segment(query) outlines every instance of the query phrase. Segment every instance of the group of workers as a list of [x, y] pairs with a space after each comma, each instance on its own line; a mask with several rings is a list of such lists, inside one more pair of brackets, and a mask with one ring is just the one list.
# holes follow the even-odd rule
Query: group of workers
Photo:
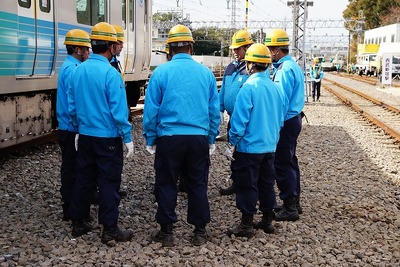
[[[274, 233], [273, 221], [296, 221], [302, 212], [300, 204], [300, 172], [296, 153], [297, 139], [301, 130], [302, 110], [304, 106], [304, 76], [302, 70], [289, 54], [289, 36], [283, 29], [275, 29], [267, 34], [264, 44], [255, 44], [246, 30], [239, 30], [233, 35], [231, 46], [235, 59], [225, 70], [220, 93], [213, 72], [192, 58], [194, 41], [190, 28], [179, 24], [170, 29], [167, 40], [168, 62], [160, 65], [153, 71], [147, 87], [142, 124], [147, 153], [154, 154], [155, 184], [154, 192], [158, 206], [155, 217], [160, 228], [151, 233], [151, 239], [167, 247], [175, 245], [173, 225], [177, 220], [176, 210], [178, 191], [178, 180], [184, 183], [188, 201], [187, 222], [195, 227], [190, 242], [197, 247], [205, 243], [212, 237], [206, 227], [211, 218], [208, 194], [208, 180], [211, 156], [216, 150], [215, 142], [224, 119], [225, 110], [229, 116], [227, 127], [228, 141], [223, 150], [224, 155], [231, 160], [231, 187], [219, 189], [222, 195], [236, 194], [236, 205], [242, 215], [238, 225], [227, 230], [228, 235], [252, 237], [258, 228], [268, 233]], [[132, 127], [128, 120], [128, 109], [123, 77], [112, 65], [123, 41], [118, 41], [118, 28], [103, 22], [94, 26], [90, 35], [81, 30], [70, 30], [65, 39], [68, 55], [60, 71], [57, 98], [57, 115], [59, 123], [62, 158], [61, 175], [61, 191], [64, 215], [64, 220], [72, 220], [72, 236], [78, 237], [91, 231], [90, 205], [93, 192], [99, 191], [99, 223], [103, 225], [102, 242], [109, 245], [131, 240], [133, 236], [133, 230], [121, 230], [118, 226], [118, 206], [121, 198], [119, 192], [123, 162], [123, 142], [128, 150], [127, 158], [135, 153], [131, 135]], [[278, 207], [274, 187], [276, 181], [283, 204]], [[258, 207], [263, 214], [260, 223], [252, 221]], [[90, 46], [94, 54], [89, 57]]]
[[[61, 192], [64, 220], [72, 220], [72, 237], [78, 237], [92, 230], [90, 211], [90, 206], [93, 201], [94, 195], [98, 194], [99, 211], [98, 216], [99, 223], [103, 225], [101, 242], [110, 245], [132, 239], [134, 232], [130, 229], [126, 230], [118, 228], [119, 206], [121, 197], [119, 193], [123, 166], [123, 143], [128, 150], [127, 157], [133, 157], [134, 147], [131, 134], [132, 126], [128, 120], [129, 113], [123, 77], [116, 57], [122, 50], [124, 38], [122, 26], [101, 22], [92, 27], [90, 37], [87, 32], [79, 29], [70, 30], [66, 35], [65, 43], [68, 55], [60, 70], [58, 83], [56, 111], [59, 124], [59, 142], [62, 154], [61, 177]], [[91, 47], [93, 54], [89, 56]], [[115, 62], [116, 69], [111, 63]]]

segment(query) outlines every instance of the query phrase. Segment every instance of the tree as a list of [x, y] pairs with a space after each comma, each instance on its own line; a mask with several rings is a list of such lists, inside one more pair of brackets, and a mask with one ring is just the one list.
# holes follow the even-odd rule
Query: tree
[[[347, 19], [357, 19], [365, 21], [365, 29], [371, 29], [376, 28], [384, 25], [382, 19], [386, 17], [391, 17], [395, 16], [390, 14], [400, 7], [400, 0], [349, 0], [347, 7], [343, 12], [343, 17]], [[360, 11], [362, 11], [362, 17], [360, 17]]]
[[170, 22], [172, 21], [178, 23], [182, 18], [182, 13], [180, 12], [158, 12], [154, 14], [153, 15], [153, 22]]
[[354, 63], [355, 59], [354, 57], [357, 52], [357, 43], [364, 41], [358, 38], [365, 29], [371, 29], [399, 22], [400, 12], [400, 0], [349, 0], [347, 7], [343, 12], [343, 17], [347, 20], [345, 27], [350, 31], [352, 36], [351, 43], [349, 48], [351, 52], [352, 58], [349, 60]]
[[223, 48], [223, 56], [227, 56], [229, 52], [229, 48], [227, 47], [226, 42], [229, 38], [229, 30], [225, 29], [219, 29], [215, 27], [209, 28], [201, 28], [197, 29], [192, 32], [195, 42], [194, 46], [195, 54], [200, 55], [221, 55], [221, 44]]
[[394, 6], [389, 9], [389, 13], [381, 18], [382, 27], [383, 26], [388, 25], [396, 23], [400, 23], [400, 7], [398, 6]]

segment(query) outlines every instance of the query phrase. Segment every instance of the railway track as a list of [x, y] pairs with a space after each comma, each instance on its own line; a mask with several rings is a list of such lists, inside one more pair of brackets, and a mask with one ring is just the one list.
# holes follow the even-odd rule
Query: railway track
[[397, 143], [400, 143], [400, 109], [368, 95], [360, 91], [327, 78], [324, 78], [325, 83], [323, 85], [324, 88], [332, 93], [370, 122], [380, 128], [387, 134], [394, 138]]
[[[342, 73], [338, 74], [334, 74], [334, 75], [338, 75], [342, 77], [349, 78], [360, 82], [367, 83], [374, 86], [379, 86], [380, 84], [380, 82], [378, 78], [377, 77], [361, 76], [360, 76], [356, 74], [347, 74]], [[397, 80], [392, 80], [392, 85], [390, 86], [400, 88], [400, 82]]]

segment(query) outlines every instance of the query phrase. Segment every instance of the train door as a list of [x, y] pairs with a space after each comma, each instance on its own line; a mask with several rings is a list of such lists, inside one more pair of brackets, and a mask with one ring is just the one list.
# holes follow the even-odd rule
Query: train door
[[134, 80], [140, 80], [148, 74], [150, 62], [151, 50], [151, 0], [122, 0], [124, 6], [126, 6], [126, 12], [123, 23], [126, 23], [126, 37], [125, 70], [129, 74], [134, 74]]
[[47, 76], [51, 75], [54, 69], [55, 43], [54, 4], [54, 0], [18, 0], [18, 56], [16, 64], [16, 76], [28, 76], [32, 77], [39, 76]]

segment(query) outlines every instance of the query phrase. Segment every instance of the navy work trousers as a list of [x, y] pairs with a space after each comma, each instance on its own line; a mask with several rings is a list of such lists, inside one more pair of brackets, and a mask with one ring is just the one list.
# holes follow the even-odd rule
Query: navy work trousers
[[256, 214], [257, 210], [256, 206], [259, 199], [259, 209], [263, 212], [271, 211], [276, 205], [276, 198], [274, 188], [275, 179], [274, 162], [274, 153], [255, 154], [236, 152], [234, 156], [235, 160], [234, 171], [235, 179], [237, 187], [236, 196], [236, 202], [237, 208], [243, 213], [241, 214], [249, 215]]
[[285, 121], [283, 127], [280, 132], [280, 136], [275, 155], [275, 168], [277, 185], [280, 191], [279, 196], [283, 200], [293, 197], [298, 197], [300, 194], [300, 172], [296, 153], [297, 139], [301, 131], [302, 126], [301, 121], [301, 114]]
[[185, 169], [185, 182], [188, 198], [187, 222], [195, 226], [203, 226], [210, 222], [210, 212], [207, 192], [209, 168], [210, 164], [208, 140], [206, 136], [192, 135], [176, 135], [172, 136], [165, 136], [157, 138], [157, 146], [154, 165], [156, 173], [155, 190], [155, 194], [158, 205], [156, 220], [160, 224], [176, 223], [177, 217], [175, 210], [177, 203], [177, 180], [184, 166]]
[[122, 141], [120, 137], [116, 138], [103, 138], [80, 135], [79, 140], [77, 158], [77, 177], [70, 209], [70, 216], [72, 220], [80, 220], [87, 219], [90, 214], [90, 205], [94, 191], [98, 186], [99, 192], [99, 223], [109, 227], [113, 227], [117, 225], [119, 213], [118, 207], [120, 202], [120, 197], [119, 192], [121, 181], [121, 177], [123, 165], [123, 152]]
[[76, 133], [64, 130], [59, 130], [59, 144], [61, 151], [62, 160], [61, 167], [61, 185], [60, 190], [63, 206], [67, 208], [70, 204], [74, 185], [76, 178], [76, 172], [75, 168], [76, 164], [76, 155], [77, 153], [75, 147], [75, 137]]
[[317, 96], [317, 100], [319, 100], [320, 96], [321, 81], [319, 82], [312, 81], [312, 96], [313, 100], [315, 100], [315, 96]]

